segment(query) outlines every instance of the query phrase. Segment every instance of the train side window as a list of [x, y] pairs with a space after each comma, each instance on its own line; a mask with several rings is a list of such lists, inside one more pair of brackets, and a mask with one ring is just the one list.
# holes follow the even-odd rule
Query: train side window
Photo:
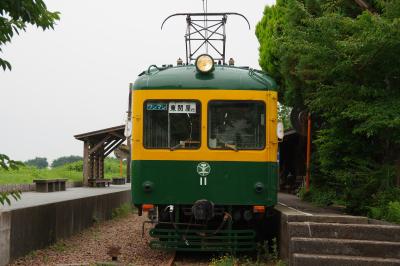
[[265, 106], [264, 102], [258, 101], [210, 101], [208, 107], [208, 145], [210, 149], [251, 150], [265, 149]]
[[200, 122], [201, 106], [198, 101], [190, 100], [149, 100], [144, 103], [144, 147], [150, 149], [169, 149], [172, 151], [178, 149], [196, 149], [200, 147], [200, 132], [201, 127]]

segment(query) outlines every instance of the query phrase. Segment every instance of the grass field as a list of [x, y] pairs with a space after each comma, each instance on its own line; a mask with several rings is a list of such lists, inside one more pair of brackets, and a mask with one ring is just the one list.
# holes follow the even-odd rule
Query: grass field
[[[32, 183], [32, 179], [47, 179], [62, 178], [66, 178], [71, 181], [82, 181], [82, 160], [77, 162], [71, 163], [58, 167], [51, 169], [38, 169], [34, 167], [29, 166], [25, 166], [21, 167], [17, 170], [0, 170], [0, 184], [11, 184]], [[116, 177], [119, 176], [119, 160], [111, 158], [106, 158], [104, 169], [106, 178]], [[124, 176], [126, 172], [126, 166], [124, 162], [123, 170]]]

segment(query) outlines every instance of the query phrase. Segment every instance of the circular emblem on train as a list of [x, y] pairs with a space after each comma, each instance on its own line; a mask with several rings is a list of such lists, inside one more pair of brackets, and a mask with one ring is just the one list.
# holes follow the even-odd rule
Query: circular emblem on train
[[197, 172], [200, 176], [204, 177], [209, 175], [211, 171], [211, 169], [210, 165], [206, 162], [200, 162], [197, 166]]

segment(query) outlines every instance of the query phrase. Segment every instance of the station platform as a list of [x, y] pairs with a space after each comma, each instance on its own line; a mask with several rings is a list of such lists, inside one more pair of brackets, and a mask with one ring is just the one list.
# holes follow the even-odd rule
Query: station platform
[[0, 205], [0, 212], [32, 207], [54, 203], [96, 196], [114, 193], [124, 191], [129, 191], [131, 188], [131, 184], [125, 184], [123, 185], [110, 185], [110, 187], [95, 188], [83, 187], [79, 187], [69, 188], [65, 191], [50, 192], [46, 193], [40, 192], [23, 192], [20, 199], [16, 201], [11, 197], [11, 205], [7, 204], [3, 206]]
[[46, 193], [40, 192], [23, 192], [20, 199], [16, 201], [12, 198], [11, 205], [0, 206], [0, 266], [6, 265], [13, 259], [25, 255], [34, 250], [43, 248], [52, 244], [61, 239], [66, 238], [83, 230], [91, 226], [96, 222], [103, 220], [111, 219], [114, 210], [123, 204], [131, 202], [131, 184], [123, 185], [110, 185], [110, 187], [96, 188], [81, 187], [69, 188], [65, 191], [50, 192]]
[[328, 214], [345, 215], [344, 209], [342, 209], [331, 207], [319, 207], [305, 201], [303, 201], [295, 195], [291, 194], [283, 193], [278, 193], [278, 204], [305, 214], [315, 215], [318, 214]]

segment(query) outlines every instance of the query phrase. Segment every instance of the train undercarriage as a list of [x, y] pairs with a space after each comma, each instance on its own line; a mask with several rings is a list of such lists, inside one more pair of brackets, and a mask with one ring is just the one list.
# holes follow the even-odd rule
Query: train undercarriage
[[252, 251], [256, 249], [257, 243], [266, 241], [276, 237], [277, 228], [278, 228], [276, 212], [272, 207], [265, 208], [264, 206], [237, 206], [227, 205], [215, 206], [210, 202], [205, 200], [201, 200], [196, 202], [193, 206], [187, 205], [160, 205], [156, 208], [150, 209], [148, 213], [149, 219], [146, 223], [150, 223], [155, 225], [149, 232], [150, 236], [153, 238], [150, 243], [150, 247], [156, 249], [183, 251], [198, 251], [237, 252]]

